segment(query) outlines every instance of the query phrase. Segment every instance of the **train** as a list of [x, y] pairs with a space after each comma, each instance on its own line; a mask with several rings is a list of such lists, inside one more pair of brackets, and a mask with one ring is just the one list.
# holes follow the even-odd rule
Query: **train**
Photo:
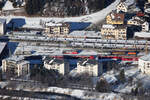
[[139, 57], [127, 56], [99, 56], [99, 59], [111, 59], [125, 61], [138, 61]]
[[136, 51], [112, 51], [108, 52], [101, 52], [97, 54], [102, 55], [124, 55], [133, 56], [134, 55], [135, 56], [140, 52]]

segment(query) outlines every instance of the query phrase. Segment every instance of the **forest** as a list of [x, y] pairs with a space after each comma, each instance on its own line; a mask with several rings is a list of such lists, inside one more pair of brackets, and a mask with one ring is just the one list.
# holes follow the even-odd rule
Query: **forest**
[[27, 0], [26, 3], [25, 10], [28, 15], [34, 15], [51, 16], [56, 16], [60, 17], [69, 16], [77, 16], [89, 14], [97, 11], [102, 9], [106, 7], [114, 1], [115, 0]]

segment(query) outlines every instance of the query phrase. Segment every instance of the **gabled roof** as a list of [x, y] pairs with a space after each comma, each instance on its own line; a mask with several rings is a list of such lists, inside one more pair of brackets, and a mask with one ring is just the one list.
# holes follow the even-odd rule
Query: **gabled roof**
[[121, 2], [116, 6], [120, 6], [121, 5], [127, 8], [128, 8], [128, 6], [125, 2]]

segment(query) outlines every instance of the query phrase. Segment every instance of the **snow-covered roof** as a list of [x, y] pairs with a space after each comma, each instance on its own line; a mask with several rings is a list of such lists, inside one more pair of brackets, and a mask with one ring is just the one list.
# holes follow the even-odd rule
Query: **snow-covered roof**
[[8, 43], [2, 42], [0, 44], [0, 53], [1, 53], [7, 44]]
[[135, 32], [134, 34], [134, 38], [135, 37], [148, 38], [150, 38], [150, 32]]
[[[98, 63], [98, 61], [94, 59], [79, 59], [78, 63], [82, 66], [93, 65], [97, 65]], [[90, 66], [93, 67], [95, 66]]]
[[19, 55], [21, 56], [16, 56], [14, 55], [10, 57], [5, 60], [11, 61], [15, 61], [16, 62], [20, 61], [24, 59], [24, 56]]
[[108, 28], [115, 29], [115, 26], [114, 25], [106, 24], [105, 24], [101, 27], [104, 28]]
[[64, 63], [64, 59], [61, 59], [48, 57], [45, 59], [45, 63], [49, 64], [47, 65], [59, 64], [63, 64]]
[[74, 31], [72, 32], [68, 35], [73, 36], [84, 36], [88, 37], [89, 36], [90, 37], [94, 37], [99, 35], [100, 33], [99, 32], [91, 31]]
[[146, 61], [150, 61], [150, 54], [140, 57], [140, 59]]
[[47, 21], [46, 26], [62, 26], [64, 24], [62, 23], [58, 23], [52, 22], [48, 22]]

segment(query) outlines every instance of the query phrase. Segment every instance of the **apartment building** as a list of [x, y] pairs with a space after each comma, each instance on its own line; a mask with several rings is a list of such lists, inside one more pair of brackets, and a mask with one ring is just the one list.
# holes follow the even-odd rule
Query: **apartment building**
[[110, 13], [110, 14], [106, 16], [106, 23], [109, 24], [118, 24], [119, 25], [124, 24], [125, 15], [122, 13], [117, 13], [114, 12]]
[[127, 38], [127, 26], [123, 25], [114, 25], [104, 24], [101, 29], [101, 37], [104, 39], [119, 39], [126, 40]]
[[58, 23], [52, 22], [49, 22], [45, 23], [45, 28], [46, 26], [45, 31], [47, 34], [48, 35], [52, 35], [50, 34], [57, 35], [66, 35], [70, 32], [69, 25], [68, 23]]
[[146, 74], [150, 74], [150, 54], [144, 56], [140, 58], [139, 59], [138, 64], [138, 68], [141, 72]]
[[135, 16], [136, 17], [132, 17], [132, 19], [128, 20], [127, 23], [129, 25], [141, 26], [142, 27], [142, 31], [146, 31], [145, 32], [149, 31], [149, 23], [143, 19], [139, 17]]
[[49, 70], [52, 69], [57, 71], [61, 74], [64, 75], [69, 73], [69, 62], [65, 61], [64, 59], [56, 58], [46, 57], [45, 61], [44, 62], [44, 67]]
[[144, 22], [142, 25], [142, 31], [147, 32], [149, 31], [149, 23], [148, 22]]
[[97, 60], [93, 59], [80, 59], [77, 64], [77, 73], [87, 73], [92, 76], [97, 76], [101, 75], [103, 71], [102, 64], [103, 63], [99, 63]]
[[21, 76], [29, 74], [30, 70], [29, 62], [24, 60], [24, 57], [22, 56], [14, 56], [10, 57], [6, 59], [2, 60], [2, 72], [5, 73], [10, 74], [10, 76], [15, 77]]
[[145, 21], [145, 20], [139, 17], [135, 16], [136, 17], [132, 17], [132, 19], [128, 20], [127, 23], [129, 25], [140, 25], [144, 23]]

